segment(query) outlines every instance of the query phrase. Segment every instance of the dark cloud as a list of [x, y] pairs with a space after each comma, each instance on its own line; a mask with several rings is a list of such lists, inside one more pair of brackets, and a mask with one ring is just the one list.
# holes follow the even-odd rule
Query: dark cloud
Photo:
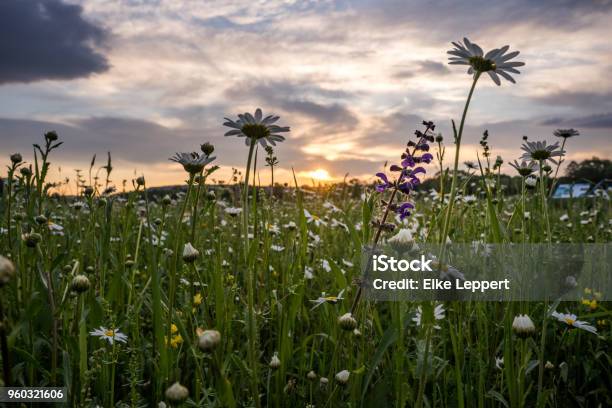
[[[589, 19], [581, 17], [601, 14], [612, 9], [612, 1], [544, 0], [535, 2], [530, 0], [506, 1], [475, 0], [469, 1], [441, 0], [437, 1], [417, 0], [408, 2], [403, 0], [383, 0], [379, 1], [361, 0], [356, 2], [346, 2], [348, 7], [357, 11], [377, 26], [403, 25], [418, 28], [424, 27], [426, 30], [420, 30], [426, 37], [447, 40], [449, 35], [474, 34], [479, 28], [486, 29], [492, 26], [503, 26], [520, 23], [528, 23], [539, 26], [552, 27], [561, 31], [570, 32], [589, 23]], [[433, 23], [434, 28], [427, 30]]]
[[2, 60], [0, 64], [0, 84], [12, 82], [31, 82], [44, 79], [72, 79], [106, 71], [109, 67], [108, 60], [96, 50], [105, 44], [108, 34], [106, 30], [84, 19], [81, 6], [65, 4], [60, 0], [1, 0], [0, 5], [0, 53]]
[[[280, 109], [288, 113], [299, 114], [308, 118], [320, 121], [322, 127], [339, 126], [344, 130], [356, 128], [358, 121], [357, 117], [346, 107], [338, 101], [349, 98], [352, 94], [339, 90], [330, 90], [321, 88], [311, 83], [307, 83], [287, 81], [276, 81], [251, 84], [249, 82], [241, 83], [227, 90], [225, 95], [232, 100], [240, 102], [244, 98], [255, 99], [272, 108]], [[325, 100], [329, 102], [321, 102], [317, 100]]]
[[533, 98], [536, 101], [548, 105], [587, 109], [612, 109], [612, 92], [601, 92], [579, 91], [556, 91], [551, 93]]
[[540, 123], [543, 125], [552, 125], [556, 126], [585, 128], [606, 129], [612, 128], [612, 112], [609, 113], [597, 114], [573, 118], [553, 118], [545, 120]]

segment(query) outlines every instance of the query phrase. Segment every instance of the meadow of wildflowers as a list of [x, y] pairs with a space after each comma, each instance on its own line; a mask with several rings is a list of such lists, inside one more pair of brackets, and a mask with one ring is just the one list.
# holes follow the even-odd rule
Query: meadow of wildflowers
[[[184, 169], [185, 186], [167, 194], [148, 188], [146, 174], [131, 181], [133, 188], [119, 193], [111, 181], [112, 156], [102, 169], [107, 178], [91, 181], [78, 177], [78, 196], [61, 195], [47, 176], [56, 149], [61, 149], [61, 134], [45, 132], [42, 144], [34, 144], [34, 160], [26, 163], [18, 152], [10, 156], [0, 204], [0, 339], [3, 386], [67, 386], [70, 406], [137, 407], [178, 406], [330, 407], [334, 406], [497, 407], [603, 407], [612, 405], [611, 313], [602, 293], [586, 290], [582, 302], [371, 302], [362, 296], [361, 264], [363, 248], [376, 248], [382, 241], [398, 247], [421, 243], [608, 243], [612, 235], [612, 216], [607, 191], [587, 198], [556, 201], [550, 198], [566, 150], [576, 147], [569, 138], [580, 137], [575, 129], [559, 129], [549, 135], [562, 141], [524, 140], [522, 158], [493, 158], [495, 135], [483, 134], [480, 154], [461, 171], [459, 156], [470, 104], [480, 80], [515, 83], [519, 53], [506, 46], [486, 52], [466, 38], [449, 51], [451, 65], [465, 65], [472, 80], [459, 122], [453, 122], [454, 135], [442, 137], [431, 120], [414, 124], [416, 129], [398, 149], [397, 160], [377, 175], [376, 184], [340, 183], [316, 187], [260, 186], [255, 175], [279, 165], [275, 152], [290, 135], [290, 119], [265, 114], [259, 109], [218, 123], [229, 129], [225, 135], [244, 139], [245, 178], [229, 185], [213, 184], [210, 177], [217, 170], [214, 144], [204, 143], [194, 152], [167, 152], [171, 160]], [[505, 159], [517, 173], [502, 183], [499, 169]], [[450, 170], [442, 164], [446, 144], [456, 147]], [[437, 174], [439, 183], [432, 190], [421, 187], [424, 179]]]

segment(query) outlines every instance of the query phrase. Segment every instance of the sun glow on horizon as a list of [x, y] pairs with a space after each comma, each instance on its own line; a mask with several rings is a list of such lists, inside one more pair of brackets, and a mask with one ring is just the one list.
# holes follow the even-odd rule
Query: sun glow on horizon
[[307, 173], [307, 176], [315, 180], [320, 181], [329, 181], [333, 179], [327, 170], [323, 169], [317, 169]]

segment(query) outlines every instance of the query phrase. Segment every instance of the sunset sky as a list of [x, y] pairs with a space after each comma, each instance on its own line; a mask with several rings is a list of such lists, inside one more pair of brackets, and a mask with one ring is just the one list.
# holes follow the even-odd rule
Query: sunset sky
[[[517, 59], [526, 63], [515, 85], [505, 82], [498, 88], [486, 76], [478, 83], [462, 148], [462, 160], [475, 160], [481, 133], [488, 128], [493, 155], [501, 155], [506, 162], [518, 158], [521, 139], [556, 141], [551, 132], [557, 128], [574, 127], [583, 135], [568, 141], [568, 160], [612, 156], [612, 1], [356, 1], [55, 0], [1, 0], [0, 7], [0, 163], [4, 169], [9, 154], [19, 151], [31, 161], [31, 144], [40, 141], [45, 130], [56, 130], [65, 144], [51, 161], [62, 167], [62, 174], [73, 178], [75, 168], [86, 169], [95, 152], [102, 167], [108, 149], [113, 153], [116, 182], [144, 173], [151, 185], [177, 183], [184, 179], [183, 168], [167, 159], [176, 151], [194, 151], [206, 140], [215, 145], [220, 178], [227, 180], [232, 167], [244, 168], [247, 150], [241, 139], [224, 136], [223, 118], [259, 108], [281, 116], [279, 123], [292, 129], [277, 151], [280, 181], [288, 181], [293, 166], [304, 183], [311, 177], [341, 179], [345, 173], [368, 180], [388, 160], [396, 160], [409, 136], [424, 118], [436, 122], [446, 141], [448, 163], [453, 153], [450, 119], [458, 120], [471, 80], [462, 67], [446, 65], [450, 43], [466, 36], [487, 50], [507, 45], [522, 52]], [[262, 181], [268, 180], [267, 170], [261, 174]]]

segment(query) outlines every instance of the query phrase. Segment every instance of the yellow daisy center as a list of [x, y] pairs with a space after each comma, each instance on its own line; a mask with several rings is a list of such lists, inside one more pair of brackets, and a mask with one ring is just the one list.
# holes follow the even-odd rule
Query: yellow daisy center
[[106, 335], [104, 336], [110, 337], [114, 337], [114, 330], [106, 330], [104, 334]]
[[568, 325], [573, 325], [575, 323], [575, 319], [572, 319], [571, 317], [567, 317], [566, 316], [565, 321]]

